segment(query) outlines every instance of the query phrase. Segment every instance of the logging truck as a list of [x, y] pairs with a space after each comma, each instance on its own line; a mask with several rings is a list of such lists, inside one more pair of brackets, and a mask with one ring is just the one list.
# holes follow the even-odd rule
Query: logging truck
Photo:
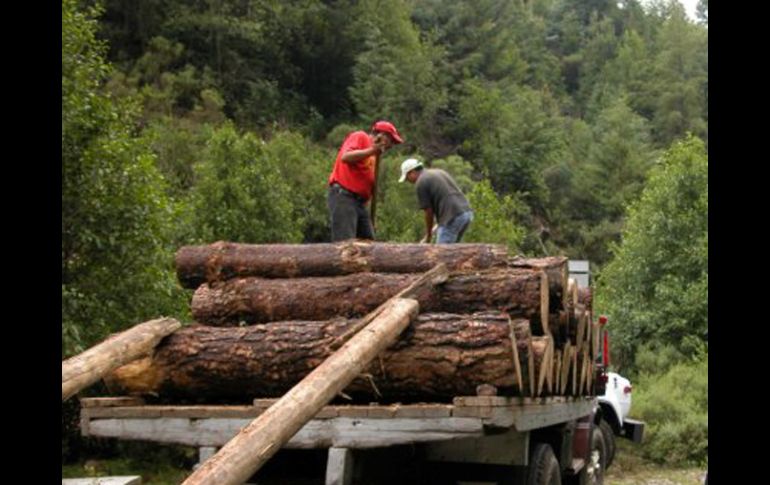
[[[597, 365], [602, 327], [592, 317], [590, 291], [569, 277], [566, 257], [532, 258], [509, 256], [504, 246], [485, 244], [426, 245], [350, 241], [331, 244], [293, 245], [253, 245], [226, 243], [181, 248], [176, 257], [177, 274], [183, 286], [196, 290], [190, 303], [195, 324], [182, 326], [168, 319], [148, 323], [153, 330], [113, 337], [88, 353], [63, 362], [63, 400], [102, 377], [113, 397], [81, 398], [81, 430], [83, 435], [186, 445], [199, 449], [199, 466], [184, 483], [188, 485], [210, 484], [271, 483], [256, 471], [279, 450], [326, 450], [325, 484], [498, 482], [534, 485], [602, 483], [608, 451], [600, 426], [601, 409], [597, 396], [604, 394], [604, 366]], [[387, 460], [390, 466], [376, 471], [368, 460], [368, 450], [405, 450]], [[293, 483], [288, 476], [273, 483]]]

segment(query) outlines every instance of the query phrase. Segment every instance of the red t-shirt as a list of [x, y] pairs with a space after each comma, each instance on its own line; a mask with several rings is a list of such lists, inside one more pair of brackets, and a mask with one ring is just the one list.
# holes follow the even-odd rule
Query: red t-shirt
[[374, 169], [376, 156], [372, 155], [358, 162], [351, 164], [345, 163], [341, 159], [344, 154], [352, 150], [360, 150], [370, 148], [373, 144], [367, 133], [363, 131], [357, 131], [348, 135], [344, 141], [337, 155], [332, 173], [329, 178], [329, 184], [336, 182], [346, 189], [359, 195], [367, 200], [371, 198], [375, 175]]

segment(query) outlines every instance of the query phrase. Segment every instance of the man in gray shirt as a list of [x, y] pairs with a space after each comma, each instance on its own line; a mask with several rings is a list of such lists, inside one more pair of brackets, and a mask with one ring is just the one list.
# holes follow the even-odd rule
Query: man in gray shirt
[[406, 180], [415, 185], [420, 209], [425, 210], [426, 235], [425, 242], [431, 242], [434, 219], [434, 215], [438, 220], [437, 244], [459, 242], [473, 218], [473, 212], [466, 198], [450, 175], [442, 169], [425, 169], [420, 161], [412, 158], [402, 162], [400, 183]]

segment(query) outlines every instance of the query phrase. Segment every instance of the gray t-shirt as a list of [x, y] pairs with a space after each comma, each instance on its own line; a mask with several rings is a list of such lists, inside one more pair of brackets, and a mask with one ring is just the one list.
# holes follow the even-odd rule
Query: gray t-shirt
[[448, 173], [440, 169], [423, 169], [422, 173], [416, 183], [416, 191], [420, 209], [432, 208], [434, 214], [438, 220], [438, 224], [444, 226], [454, 217], [464, 212], [471, 210], [469, 203], [455, 182]]

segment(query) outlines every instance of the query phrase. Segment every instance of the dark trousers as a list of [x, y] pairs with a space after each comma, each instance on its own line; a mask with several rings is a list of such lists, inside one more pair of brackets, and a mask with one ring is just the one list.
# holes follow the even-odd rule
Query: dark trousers
[[331, 241], [334, 242], [354, 238], [374, 240], [374, 234], [369, 213], [364, 204], [363, 200], [356, 198], [340, 187], [333, 185], [329, 187], [327, 199], [327, 203], [330, 215], [331, 231]]

